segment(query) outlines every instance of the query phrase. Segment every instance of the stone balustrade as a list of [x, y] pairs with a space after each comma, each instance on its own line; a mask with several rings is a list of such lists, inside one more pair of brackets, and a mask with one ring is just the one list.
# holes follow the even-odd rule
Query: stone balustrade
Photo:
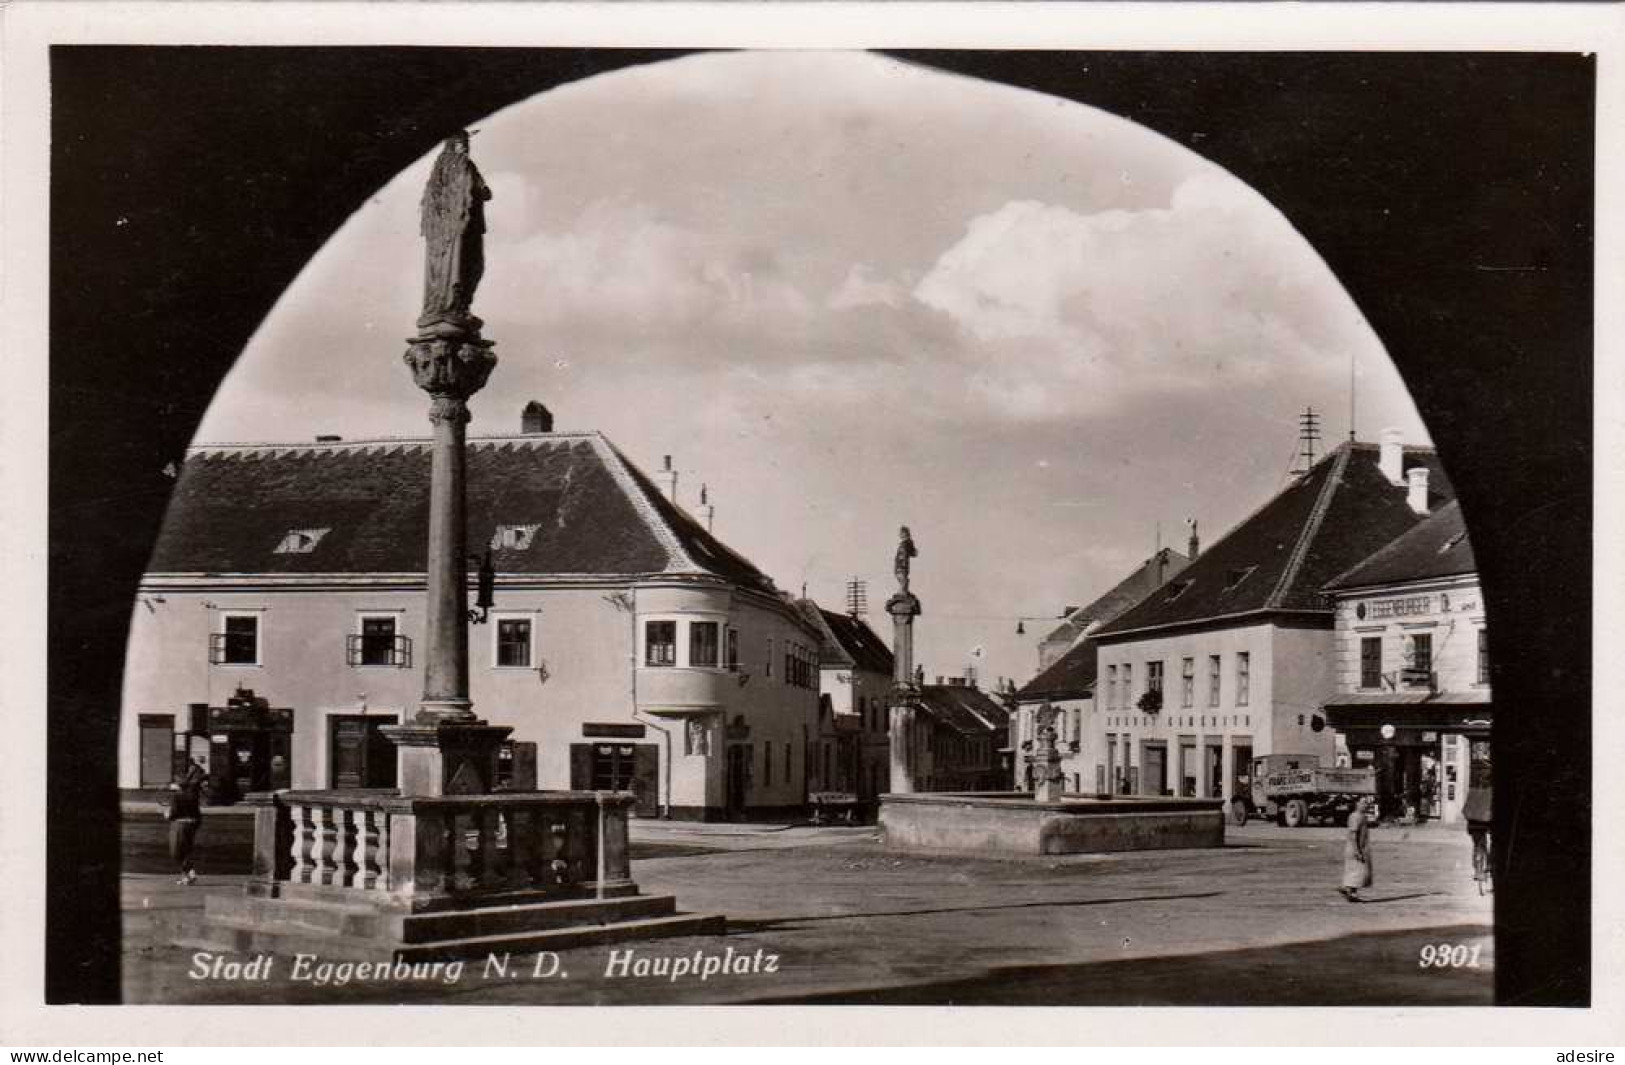
[[627, 822], [634, 796], [618, 792], [533, 792], [411, 798], [388, 790], [262, 792], [246, 798], [256, 808], [254, 866], [247, 893], [264, 897], [308, 897], [419, 911], [452, 906], [631, 891]]

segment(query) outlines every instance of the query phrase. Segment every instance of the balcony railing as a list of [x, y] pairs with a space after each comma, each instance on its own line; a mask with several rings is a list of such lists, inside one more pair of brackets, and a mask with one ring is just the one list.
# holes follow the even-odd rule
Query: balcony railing
[[346, 663], [351, 666], [390, 666], [408, 669], [412, 663], [412, 640], [406, 635], [380, 636], [365, 634], [348, 634], [346, 638]]
[[536, 792], [405, 798], [393, 792], [288, 792], [251, 794], [247, 801], [256, 806], [255, 847], [250, 894], [269, 896], [355, 897], [417, 911], [469, 900], [500, 901], [502, 897], [577, 896], [605, 889], [617, 892], [631, 886], [626, 820], [634, 797], [624, 792]]

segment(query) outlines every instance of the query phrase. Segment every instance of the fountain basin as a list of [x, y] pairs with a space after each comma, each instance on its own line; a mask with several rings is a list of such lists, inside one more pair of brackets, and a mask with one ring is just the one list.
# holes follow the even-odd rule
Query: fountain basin
[[1225, 819], [1221, 799], [1067, 796], [1056, 802], [1038, 802], [1028, 793], [1014, 792], [888, 794], [881, 797], [879, 821], [887, 848], [972, 854], [1041, 855], [1223, 847]]

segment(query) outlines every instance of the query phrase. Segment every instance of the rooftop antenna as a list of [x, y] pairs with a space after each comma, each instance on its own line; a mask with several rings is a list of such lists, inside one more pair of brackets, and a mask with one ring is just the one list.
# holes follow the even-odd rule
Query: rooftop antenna
[[669, 497], [672, 504], [677, 504], [678, 471], [674, 468], [671, 455], [667, 454], [663, 456], [662, 474], [669, 478]]
[[867, 581], [855, 577], [847, 582], [846, 595], [847, 611], [848, 615], [856, 619], [865, 616], [867, 612]]
[[1300, 433], [1299, 442], [1303, 446], [1299, 456], [1302, 460], [1302, 468], [1293, 468], [1293, 475], [1304, 475], [1313, 467], [1315, 459], [1315, 445], [1320, 441], [1320, 431], [1319, 424], [1321, 417], [1310, 406], [1300, 418]]
[[1351, 347], [1350, 358], [1349, 416], [1349, 426], [1348, 437], [1350, 442], [1356, 441], [1356, 409], [1357, 375], [1356, 369], [1357, 361], [1357, 350]]

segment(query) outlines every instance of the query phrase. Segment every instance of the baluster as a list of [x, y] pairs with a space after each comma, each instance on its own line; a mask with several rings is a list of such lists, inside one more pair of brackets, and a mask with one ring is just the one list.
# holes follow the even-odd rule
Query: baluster
[[474, 877], [474, 853], [469, 846], [468, 835], [471, 828], [470, 819], [467, 815], [448, 812], [445, 819], [450, 829], [449, 889], [454, 893], [464, 892], [472, 888]]
[[313, 842], [310, 824], [310, 809], [302, 804], [290, 804], [289, 808], [293, 829], [292, 835], [290, 883], [311, 883], [313, 869], [310, 857]]
[[333, 860], [337, 847], [337, 830], [334, 820], [335, 811], [327, 807], [314, 807], [315, 833], [316, 837], [314, 850], [315, 868], [315, 883], [329, 885], [335, 882], [336, 867]]
[[483, 891], [492, 891], [501, 887], [505, 872], [501, 863], [506, 854], [499, 850], [500, 834], [503, 830], [500, 812], [492, 807], [475, 811], [474, 816], [479, 827], [478, 836], [479, 843], [480, 873], [479, 888]]
[[363, 889], [371, 888], [376, 881], [377, 839], [376, 816], [374, 812], [366, 809], [358, 809], [351, 812], [355, 844], [355, 849], [349, 882], [350, 886]]
[[561, 886], [569, 882], [569, 866], [566, 854], [566, 845], [568, 829], [567, 822], [558, 815], [553, 815], [548, 818], [547, 832], [544, 838], [544, 847], [547, 863], [549, 884]]
[[329, 809], [328, 813], [331, 830], [332, 845], [330, 859], [330, 869], [327, 882], [337, 886], [348, 886], [351, 882], [351, 872], [354, 847], [354, 834], [350, 811], [342, 807]]
[[516, 807], [505, 815], [506, 835], [506, 886], [511, 890], [519, 890], [528, 887], [530, 879], [528, 847], [529, 842], [527, 832], [530, 820], [530, 812]]
[[386, 811], [375, 811], [371, 814], [376, 834], [376, 845], [372, 853], [373, 879], [369, 885], [383, 891], [388, 891], [392, 887], [390, 850], [391, 846], [391, 815]]

